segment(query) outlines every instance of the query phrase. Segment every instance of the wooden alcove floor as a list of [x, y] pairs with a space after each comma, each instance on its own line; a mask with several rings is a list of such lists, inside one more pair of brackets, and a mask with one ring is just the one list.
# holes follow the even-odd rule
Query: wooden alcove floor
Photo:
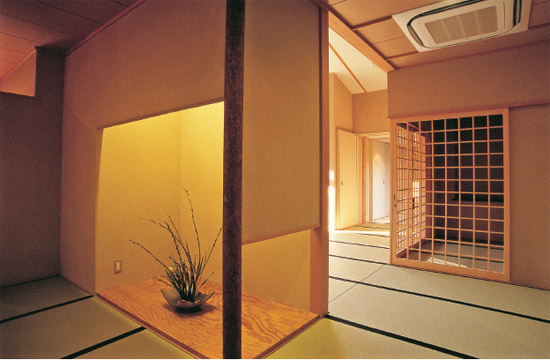
[[[200, 290], [205, 293], [216, 292], [197, 312], [182, 312], [170, 306], [162, 295], [160, 289], [167, 286], [155, 279], [150, 279], [140, 282], [102, 291], [97, 296], [152, 331], [193, 355], [202, 358], [223, 358], [222, 339], [222, 286], [213, 282], [207, 282]], [[263, 358], [318, 320], [318, 315], [313, 313], [243, 292], [242, 297], [242, 358]]]

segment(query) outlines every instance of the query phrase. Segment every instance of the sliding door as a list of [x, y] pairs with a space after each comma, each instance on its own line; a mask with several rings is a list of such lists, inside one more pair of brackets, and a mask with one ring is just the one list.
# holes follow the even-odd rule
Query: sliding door
[[392, 232], [391, 236], [392, 260], [395, 264], [504, 281], [509, 281], [509, 164], [508, 137], [508, 114], [507, 110], [477, 112], [394, 120], [392, 125], [393, 205]]

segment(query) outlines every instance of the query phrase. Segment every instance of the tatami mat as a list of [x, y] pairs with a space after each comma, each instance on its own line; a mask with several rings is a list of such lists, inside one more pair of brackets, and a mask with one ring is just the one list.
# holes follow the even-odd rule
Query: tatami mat
[[357, 284], [348, 281], [344, 281], [333, 279], [329, 279], [329, 303], [336, 299], [336, 298], [340, 296], [350, 289], [355, 286], [357, 286]]
[[370, 247], [349, 243], [329, 242], [329, 254], [334, 255], [352, 258], [369, 261], [385, 263], [386, 265], [389, 261], [389, 249]]
[[53, 306], [91, 295], [59, 276], [50, 278], [7, 287], [0, 289], [0, 320], [3, 320], [48, 307]]
[[345, 279], [360, 281], [366, 278], [378, 270], [384, 265], [377, 264], [360, 261], [349, 260], [331, 256], [329, 259], [329, 275], [332, 276]]
[[374, 246], [379, 246], [389, 248], [389, 237], [381, 236], [370, 235], [361, 233], [345, 231], [336, 231], [329, 234], [329, 239], [335, 241], [347, 242], [360, 244]]
[[308, 359], [319, 358], [341, 359], [350, 358], [450, 358], [446, 354], [423, 347], [418, 346], [402, 341], [327, 319], [322, 319], [297, 337], [272, 354], [268, 358], [278, 359], [291, 358], [295, 359], [300, 358]]
[[378, 236], [389, 237], [389, 227], [388, 229], [381, 227], [370, 227], [355, 226], [341, 230], [338, 230], [338, 232], [343, 232], [341, 231], [348, 232], [348, 231], [357, 232], [366, 235]]
[[352, 288], [330, 304], [331, 315], [395, 334], [434, 345], [471, 356], [483, 358], [550, 358], [550, 327], [547, 323], [444, 301], [407, 294], [363, 285], [359, 285]]
[[140, 327], [139, 325], [95, 298], [87, 299], [0, 324], [0, 336], [2, 343], [0, 354], [1, 358], [58, 358], [67, 356], [102, 342]]
[[550, 320], [550, 291], [530, 288], [495, 282], [412, 269], [393, 266], [385, 266], [370, 277], [366, 282], [377, 285], [421, 293], [432, 296], [436, 296], [517, 313], [540, 318]]
[[117, 341], [113, 343], [87, 353], [77, 358], [98, 359], [114, 359], [118, 358], [133, 359], [191, 359], [195, 358], [147, 330], [138, 333]]

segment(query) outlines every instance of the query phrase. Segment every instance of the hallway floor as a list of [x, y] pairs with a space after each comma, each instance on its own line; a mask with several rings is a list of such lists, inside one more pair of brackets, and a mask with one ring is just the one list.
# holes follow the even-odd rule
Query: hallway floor
[[[271, 354], [270, 358], [550, 358], [550, 291], [399, 267], [388, 265], [389, 254], [388, 241], [380, 232], [375, 235], [349, 231], [330, 234], [330, 291], [329, 316], [321, 320]], [[53, 277], [46, 279], [0, 289], [0, 358], [193, 358], [187, 354], [61, 277]]]

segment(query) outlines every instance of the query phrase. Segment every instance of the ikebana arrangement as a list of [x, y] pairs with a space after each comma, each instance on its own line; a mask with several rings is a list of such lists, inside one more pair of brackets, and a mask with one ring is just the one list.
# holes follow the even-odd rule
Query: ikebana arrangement
[[169, 233], [177, 253], [177, 257], [171, 256], [169, 258], [171, 262], [167, 265], [149, 250], [138, 242], [129, 239], [130, 242], [140, 247], [144, 250], [163, 266], [166, 275], [166, 279], [155, 276], [159, 281], [170, 287], [161, 290], [166, 300], [172, 305], [178, 308], [185, 309], [190, 309], [198, 307], [209, 299], [215, 293], [205, 294], [201, 293], [200, 289], [210, 277], [213, 273], [203, 279], [203, 273], [222, 231], [221, 227], [212, 245], [208, 252], [202, 253], [199, 234], [195, 220], [194, 211], [188, 190], [184, 189], [189, 203], [195, 234], [198, 249], [197, 253], [193, 256], [186, 238], [182, 239], [176, 226], [170, 215], [167, 215], [167, 220], [160, 222], [150, 219], [143, 219], [161, 227]]

